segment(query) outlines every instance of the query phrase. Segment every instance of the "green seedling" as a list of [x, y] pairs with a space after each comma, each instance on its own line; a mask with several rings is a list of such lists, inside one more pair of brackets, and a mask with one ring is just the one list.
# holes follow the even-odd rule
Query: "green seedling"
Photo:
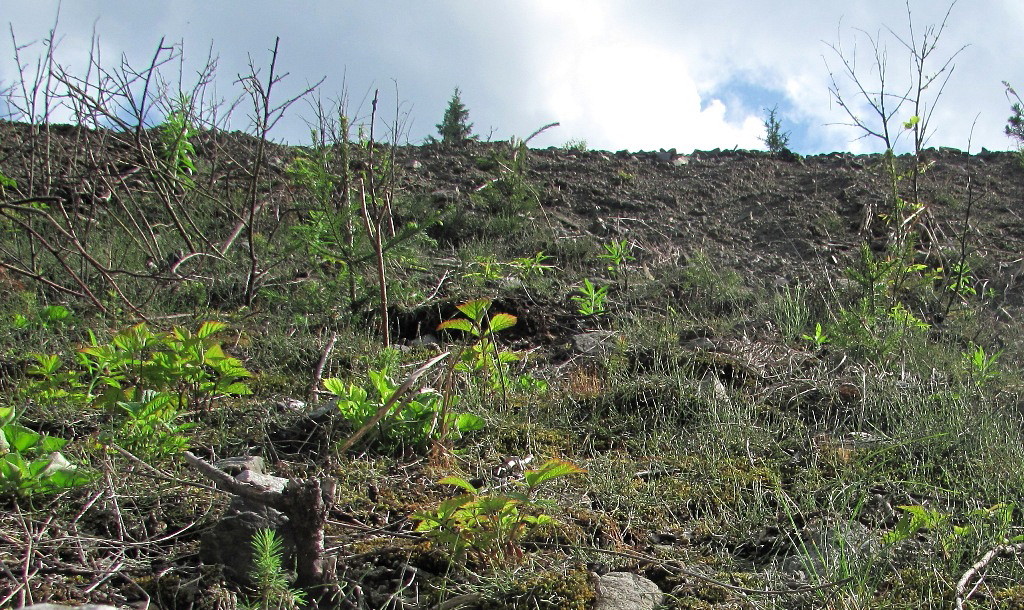
[[[464, 434], [484, 427], [484, 419], [470, 414], [442, 413], [442, 395], [432, 390], [423, 390], [388, 416], [377, 421], [376, 438], [388, 448], [393, 449], [409, 446], [423, 449], [433, 440], [451, 441], [461, 438]], [[391, 401], [398, 387], [387, 374], [385, 370], [370, 370], [368, 375], [374, 396], [363, 387], [334, 378], [324, 379], [323, 386], [337, 398], [337, 407], [342, 417], [355, 429], [360, 429], [374, 418], [384, 406]], [[449, 408], [458, 402], [458, 396], [450, 396], [448, 402]], [[443, 429], [447, 438], [439, 438]]]
[[805, 334], [801, 335], [802, 339], [809, 341], [814, 345], [815, 349], [819, 349], [830, 342], [831, 340], [823, 330], [821, 323], [816, 323], [814, 335]]
[[38, 494], [57, 492], [84, 485], [95, 477], [70, 463], [60, 452], [69, 442], [65, 439], [39, 433], [15, 423], [17, 412], [11, 407], [0, 407], [0, 491], [26, 497]]
[[470, 552], [477, 552], [487, 561], [520, 560], [525, 556], [520, 542], [535, 528], [556, 523], [556, 519], [546, 512], [554, 504], [537, 498], [538, 489], [546, 483], [561, 477], [586, 472], [568, 461], [553, 459], [544, 463], [540, 468], [526, 471], [523, 480], [514, 483], [511, 491], [499, 494], [487, 493], [460, 477], [451, 476], [440, 479], [440, 483], [461, 489], [466, 493], [441, 502], [436, 509], [413, 515], [419, 522], [417, 530], [425, 533], [434, 543], [447, 549], [459, 561]]
[[466, 332], [472, 342], [467, 349], [462, 351], [460, 361], [455, 367], [457, 371], [479, 374], [490, 383], [492, 389], [504, 388], [505, 384], [504, 364], [518, 360], [518, 356], [512, 352], [499, 349], [496, 338], [497, 333], [512, 327], [517, 323], [517, 317], [507, 313], [498, 313], [488, 317], [488, 311], [492, 303], [490, 299], [483, 298], [468, 301], [456, 307], [464, 317], [450, 319], [440, 324], [438, 330], [458, 330]]
[[254, 533], [250, 542], [253, 564], [249, 574], [256, 597], [244, 606], [256, 610], [291, 610], [303, 607], [306, 603], [306, 592], [291, 588], [284, 565], [284, 544], [274, 530], [266, 528], [258, 530]]
[[512, 267], [516, 270], [517, 275], [524, 279], [537, 275], [542, 275], [554, 266], [545, 263], [552, 258], [546, 255], [542, 252], [537, 252], [533, 257], [527, 257], [515, 258], [511, 263]]
[[981, 384], [989, 381], [995, 378], [998, 374], [996, 367], [999, 359], [1002, 353], [1002, 349], [992, 354], [987, 354], [982, 346], [976, 344], [973, 350], [964, 352], [962, 356], [968, 367], [972, 379]]
[[598, 255], [598, 258], [608, 261], [606, 269], [609, 273], [617, 276], [624, 272], [626, 263], [636, 260], [631, 254], [632, 249], [627, 240], [624, 239], [619, 241], [613, 241], [603, 245], [604, 253]]
[[69, 322], [72, 316], [72, 311], [61, 305], [51, 305], [40, 308], [32, 318], [20, 313], [13, 314], [12, 327], [19, 330], [34, 327], [47, 329], [58, 324], [63, 324]]
[[181, 414], [176, 405], [176, 397], [171, 393], [148, 390], [143, 392], [139, 400], [119, 402], [118, 406], [124, 418], [118, 430], [111, 439], [119, 445], [131, 452], [145, 459], [157, 460], [179, 454], [189, 447], [188, 431], [196, 427], [196, 423], [181, 423]]
[[587, 316], [594, 316], [606, 313], [606, 305], [608, 286], [597, 287], [591, 283], [589, 279], [585, 278], [582, 285], [578, 289], [579, 294], [575, 295], [571, 297], [578, 307], [577, 311], [582, 315]]

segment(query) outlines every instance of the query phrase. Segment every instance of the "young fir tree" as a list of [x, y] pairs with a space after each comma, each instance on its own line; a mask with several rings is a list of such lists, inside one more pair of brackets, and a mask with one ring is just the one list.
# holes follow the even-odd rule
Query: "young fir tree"
[[456, 87], [444, 115], [442, 123], [436, 125], [441, 138], [442, 143], [452, 145], [462, 144], [471, 138], [472, 124], [467, 122], [469, 113], [460, 97], [460, 90]]
[[764, 120], [765, 134], [761, 139], [766, 146], [771, 154], [778, 156], [788, 153], [788, 145], [790, 136], [790, 132], [783, 132], [781, 128], [781, 122], [778, 117], [777, 106], [769, 109], [765, 109], [769, 116]]

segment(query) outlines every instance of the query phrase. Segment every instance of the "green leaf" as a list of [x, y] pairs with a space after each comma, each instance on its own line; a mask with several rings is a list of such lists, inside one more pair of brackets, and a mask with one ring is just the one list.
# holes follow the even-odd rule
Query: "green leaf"
[[232, 395], [241, 396], [251, 395], [252, 393], [251, 389], [245, 384], [241, 382], [233, 382], [224, 389], [224, 393]]
[[472, 324], [468, 319], [462, 318], [455, 319], [451, 319], [441, 323], [436, 330], [454, 329], [472, 333], [474, 332], [474, 328]]
[[466, 490], [472, 494], [478, 494], [478, 489], [464, 479], [457, 476], [448, 476], [439, 481], [440, 484], [447, 484], [456, 486]]
[[48, 476], [49, 483], [54, 487], [64, 489], [68, 489], [80, 486], [88, 483], [96, 477], [87, 473], [81, 472], [76, 469], [70, 470], [65, 470], [61, 469], [53, 472]]
[[196, 338], [204, 339], [228, 327], [226, 323], [211, 320], [203, 322], [196, 333]]
[[65, 320], [71, 316], [71, 311], [65, 307], [60, 305], [53, 305], [43, 308], [43, 316], [47, 321], [52, 322]]
[[2, 430], [13, 450], [20, 453], [33, 449], [40, 451], [53, 451], [62, 448], [68, 441], [54, 437], [49, 437], [35, 432], [23, 426], [15, 424], [7, 424]]
[[483, 429], [486, 425], [484, 418], [471, 414], [458, 414], [455, 419], [455, 428], [461, 433]]
[[537, 469], [529, 470], [524, 473], [524, 478], [528, 486], [532, 488], [546, 481], [559, 477], [575, 474], [580, 474], [586, 471], [571, 463], [560, 459], [550, 459]]
[[15, 180], [12, 179], [0, 172], [0, 187], [7, 188], [16, 188], [17, 184]]
[[478, 322], [483, 320], [486, 315], [486, 313], [492, 302], [490, 299], [484, 298], [471, 300], [457, 306], [457, 309], [465, 315], [471, 320]]
[[19, 481], [27, 469], [27, 466], [19, 453], [11, 453], [0, 458], [0, 479], [8, 481]]
[[343, 397], [348, 396], [349, 392], [347, 391], [345, 383], [340, 378], [328, 378], [323, 380], [322, 384], [326, 390], [336, 396]]
[[517, 322], [516, 316], [506, 313], [499, 313], [491, 317], [489, 324], [491, 332], [498, 332], [514, 326]]
[[390, 399], [394, 392], [396, 387], [387, 375], [386, 370], [372, 370], [368, 371], [368, 376], [382, 403]]

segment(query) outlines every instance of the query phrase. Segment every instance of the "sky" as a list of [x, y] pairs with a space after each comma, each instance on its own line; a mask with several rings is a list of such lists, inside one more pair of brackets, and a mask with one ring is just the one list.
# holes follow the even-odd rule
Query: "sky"
[[[232, 129], [249, 129], [251, 109], [238, 78], [255, 65], [266, 76], [275, 40], [279, 38], [278, 73], [288, 75], [275, 86], [274, 99], [281, 103], [323, 79], [315, 93], [289, 106], [269, 137], [293, 144], [308, 143], [315, 99], [327, 106], [344, 98], [346, 114], [367, 125], [374, 91], [379, 91], [377, 135], [398, 123], [401, 141], [416, 144], [433, 135], [456, 86], [478, 137], [495, 140], [527, 136], [548, 123], [560, 123], [529, 142], [534, 148], [584, 142], [589, 149], [623, 150], [763, 148], [765, 109], [774, 107], [793, 150], [806, 155], [835, 151], [870, 152], [884, 148], [880, 141], [849, 125], [850, 118], [829, 91], [831, 71], [848, 108], [875, 130], [879, 122], [842, 69], [845, 57], [868, 92], [879, 88], [871, 41], [886, 51], [886, 89], [902, 94], [913, 84], [911, 54], [899, 40], [921, 42], [929, 26], [939, 26], [951, 5], [939, 0], [910, 0], [909, 5], [897, 0], [720, 0], [714, 3], [683, 0], [353, 0], [63, 0], [0, 0], [0, 21], [10, 25], [0, 48], [0, 87], [15, 85], [15, 98], [47, 49], [44, 42], [56, 22], [55, 60], [69, 75], [86, 77], [91, 48], [102, 69], [116, 73], [124, 59], [134, 69], [147, 66], [161, 39], [182, 57], [161, 67], [163, 81], [189, 90], [212, 52], [218, 67], [206, 99], [226, 101], [217, 116], [230, 118]], [[1016, 146], [1003, 132], [1011, 108], [1002, 80], [1024, 88], [1024, 3], [1019, 0], [958, 0], [925, 64], [925, 74], [935, 74], [953, 57], [951, 68], [922, 95], [931, 114], [927, 146], [1003, 150]], [[907, 104], [890, 121], [896, 133], [915, 111]], [[913, 140], [903, 133], [896, 148], [905, 150]], [[67, 109], [55, 108], [53, 120], [67, 119]], [[0, 101], [0, 119], [12, 112]], [[939, 82], [950, 77], [937, 101]]]

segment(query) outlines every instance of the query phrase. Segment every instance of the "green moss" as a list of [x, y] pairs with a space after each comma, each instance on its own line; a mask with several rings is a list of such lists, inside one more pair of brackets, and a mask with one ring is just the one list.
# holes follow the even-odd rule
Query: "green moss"
[[595, 595], [589, 579], [588, 573], [583, 567], [577, 567], [564, 571], [551, 570], [522, 576], [505, 585], [504, 590], [492, 595], [479, 607], [483, 610], [586, 610], [594, 599]]

